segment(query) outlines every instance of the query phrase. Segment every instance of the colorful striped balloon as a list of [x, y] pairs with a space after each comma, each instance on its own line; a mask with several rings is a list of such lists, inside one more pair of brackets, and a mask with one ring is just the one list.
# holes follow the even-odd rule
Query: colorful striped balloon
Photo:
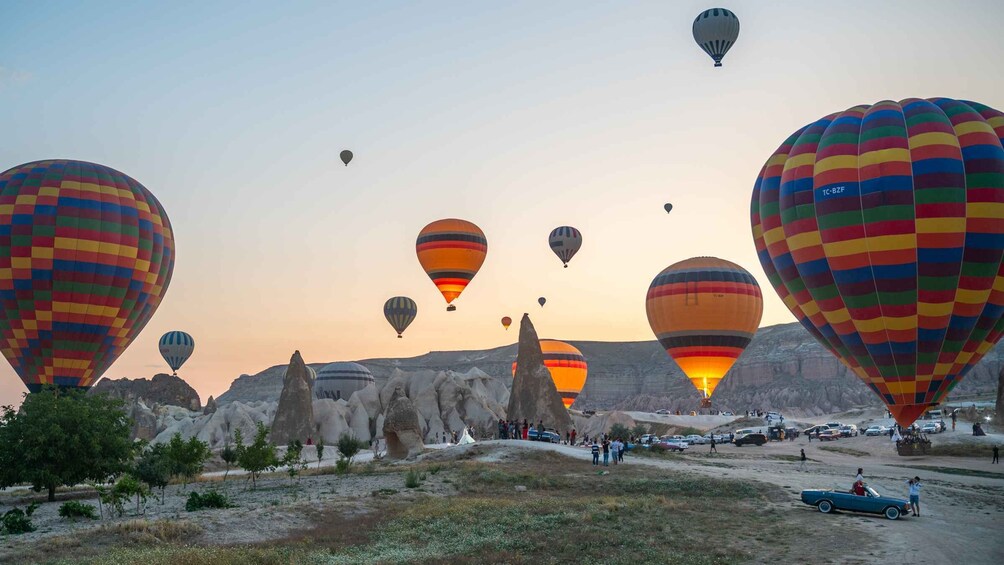
[[194, 338], [185, 332], [179, 331], [171, 331], [164, 334], [159, 341], [159, 349], [161, 354], [172, 370], [176, 374], [178, 369], [188, 360], [194, 351]]
[[679, 262], [666, 268], [653, 280], [647, 293], [646, 308], [650, 325], [660, 343], [707, 400], [715, 389], [752, 339], [759, 325], [763, 309], [762, 297], [759, 285], [750, 273], [735, 263], [712, 257], [696, 257]]
[[[561, 395], [564, 406], [570, 408], [584, 387], [587, 378], [588, 366], [584, 357], [578, 349], [567, 343], [555, 340], [541, 339], [539, 342], [543, 356], [544, 365], [548, 368], [558, 393]], [[514, 377], [517, 367], [515, 360], [512, 365], [512, 372]]]
[[129, 176], [103, 165], [69, 160], [50, 160], [24, 164], [0, 173], [0, 298], [3, 304], [0, 331], [4, 339], [2, 352], [31, 392], [36, 392], [46, 385], [87, 388], [101, 376], [138, 335], [156, 311], [170, 282], [175, 258], [175, 241], [168, 216], [152, 193]]
[[431, 223], [422, 229], [417, 239], [416, 248], [418, 258], [423, 268], [443, 295], [448, 305], [448, 312], [456, 309], [452, 303], [463, 291], [477, 273], [486, 258], [487, 250], [487, 241], [485, 235], [479, 227], [468, 221], [457, 219], [443, 219]]
[[417, 304], [410, 298], [403, 296], [397, 296], [389, 299], [385, 302], [384, 309], [384, 315], [390, 325], [394, 328], [398, 335], [397, 338], [402, 338], [402, 334], [417, 316]]
[[567, 269], [568, 263], [581, 247], [582, 243], [582, 237], [580, 232], [575, 228], [568, 226], [561, 226], [551, 231], [548, 239], [550, 248], [559, 258], [563, 263]]
[[1004, 325], [1004, 114], [978, 103], [938, 98], [880, 102], [829, 115], [795, 132], [770, 158], [755, 183], [751, 208], [753, 235], [760, 261], [779, 296], [805, 327], [880, 396], [901, 425], [908, 426], [931, 405], [938, 404], [999, 339]]

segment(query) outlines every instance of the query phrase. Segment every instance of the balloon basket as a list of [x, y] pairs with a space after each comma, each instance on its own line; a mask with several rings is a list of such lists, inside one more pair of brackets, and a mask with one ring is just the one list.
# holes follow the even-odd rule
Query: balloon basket
[[446, 311], [450, 312], [455, 311], [456, 311], [456, 306], [451, 304], [447, 307]]

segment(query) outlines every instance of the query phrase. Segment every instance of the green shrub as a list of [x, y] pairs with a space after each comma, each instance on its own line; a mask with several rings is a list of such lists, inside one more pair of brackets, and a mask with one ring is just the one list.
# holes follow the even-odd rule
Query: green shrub
[[411, 470], [406, 474], [405, 481], [405, 486], [408, 488], [417, 488], [420, 484], [420, 476], [415, 470]]
[[348, 473], [350, 466], [350, 461], [345, 458], [341, 458], [336, 461], [335, 470], [337, 474], [344, 474]]
[[209, 508], [229, 508], [234, 506], [224, 494], [214, 490], [210, 490], [200, 495], [196, 490], [191, 492], [186, 502], [186, 511], [196, 511]]
[[31, 521], [31, 516], [38, 506], [36, 503], [31, 503], [23, 510], [16, 507], [8, 511], [0, 517], [0, 532], [13, 535], [23, 534], [35, 531], [35, 527]]
[[59, 516], [72, 519], [75, 518], [97, 519], [96, 509], [94, 506], [76, 501], [68, 501], [60, 506], [59, 511]]
[[366, 443], [347, 433], [341, 435], [337, 444], [337, 450], [340, 455], [351, 463], [352, 458], [366, 445]]

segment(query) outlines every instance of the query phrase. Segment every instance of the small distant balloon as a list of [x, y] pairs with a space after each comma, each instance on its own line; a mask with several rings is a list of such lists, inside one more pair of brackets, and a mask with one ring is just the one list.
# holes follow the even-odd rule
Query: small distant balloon
[[671, 203], [666, 203], [664, 206], [665, 211], [668, 213], [670, 213], [671, 212], [673, 208], [673, 204]]
[[740, 30], [740, 24], [736, 14], [724, 8], [713, 8], [704, 11], [694, 20], [692, 29], [694, 38], [697, 43], [715, 62], [715, 67], [721, 67], [723, 58], [736, 41]]
[[353, 158], [353, 153], [349, 150], [343, 150], [340, 154], [340, 158], [346, 167]]
[[512, 322], [511, 318], [507, 316], [506, 316], [501, 319], [501, 324], [507, 331], [510, 326]]
[[580, 232], [576, 229], [570, 226], [561, 226], [551, 231], [548, 239], [550, 248], [562, 261], [567, 269], [568, 263], [581, 247], [582, 243], [582, 237]]
[[188, 333], [181, 331], [169, 331], [162, 336], [159, 342], [159, 349], [161, 354], [172, 370], [175, 376], [180, 368], [190, 357], [194, 351], [194, 339]]
[[397, 338], [402, 338], [402, 334], [405, 330], [413, 321], [417, 315], [417, 304], [410, 298], [402, 296], [397, 296], [389, 299], [385, 302], [384, 309], [385, 318], [398, 334]]
[[539, 297], [538, 300], [539, 305], [542, 307], [544, 306], [546, 302], [546, 298], [544, 297]]

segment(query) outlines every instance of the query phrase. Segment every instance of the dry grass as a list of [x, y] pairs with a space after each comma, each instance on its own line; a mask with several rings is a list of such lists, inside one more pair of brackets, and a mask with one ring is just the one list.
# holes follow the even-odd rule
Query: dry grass
[[120, 536], [124, 539], [139, 543], [174, 542], [184, 541], [201, 533], [202, 528], [193, 522], [186, 520], [155, 520], [135, 519], [101, 527], [101, 531], [110, 534]]
[[867, 457], [871, 455], [870, 453], [860, 450], [846, 447], [829, 445], [819, 445], [819, 450], [826, 451], [857, 457]]

